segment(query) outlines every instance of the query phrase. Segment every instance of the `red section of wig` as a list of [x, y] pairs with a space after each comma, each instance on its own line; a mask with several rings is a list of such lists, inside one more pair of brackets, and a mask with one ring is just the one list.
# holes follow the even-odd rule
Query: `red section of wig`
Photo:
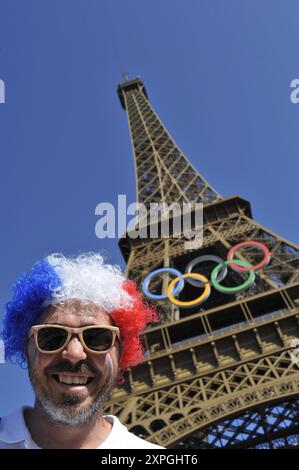
[[127, 280], [123, 282], [123, 287], [135, 301], [130, 309], [122, 308], [116, 309], [111, 312], [110, 315], [113, 320], [115, 325], [119, 327], [120, 331], [122, 346], [122, 354], [119, 367], [122, 371], [127, 368], [134, 366], [142, 360], [144, 356], [144, 351], [140, 336], [148, 323], [158, 322], [158, 316], [156, 311], [153, 307], [149, 307], [144, 301], [142, 296], [138, 291], [135, 281]]

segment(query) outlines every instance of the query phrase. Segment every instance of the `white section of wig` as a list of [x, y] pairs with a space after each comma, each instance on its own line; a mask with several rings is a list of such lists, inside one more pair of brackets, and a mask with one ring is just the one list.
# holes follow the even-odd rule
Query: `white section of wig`
[[53, 290], [52, 298], [45, 302], [44, 306], [55, 304], [71, 299], [77, 299], [89, 301], [109, 313], [113, 310], [120, 307], [129, 308], [133, 305], [133, 299], [122, 287], [125, 278], [121, 271], [119, 266], [114, 265], [105, 264], [102, 255], [95, 253], [85, 253], [75, 257], [66, 257], [61, 254], [51, 254], [45, 260], [52, 266], [62, 282], [61, 288]]

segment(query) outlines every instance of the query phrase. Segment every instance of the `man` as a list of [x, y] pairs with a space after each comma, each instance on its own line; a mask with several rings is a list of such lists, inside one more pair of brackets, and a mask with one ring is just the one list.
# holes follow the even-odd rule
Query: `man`
[[62, 255], [52, 255], [34, 265], [30, 271], [23, 274], [15, 284], [13, 300], [7, 304], [2, 337], [4, 341], [6, 358], [27, 365], [30, 379], [35, 395], [34, 408], [24, 407], [9, 416], [2, 418], [0, 425], [0, 448], [27, 449], [41, 448], [52, 449], [66, 448], [70, 449], [85, 448], [114, 449], [161, 448], [130, 433], [117, 417], [103, 414], [103, 405], [116, 383], [121, 381], [124, 370], [138, 363], [144, 356], [139, 336], [148, 323], [157, 320], [155, 312], [144, 303], [133, 282], [126, 280], [117, 266], [105, 265], [99, 254], [87, 253], [75, 258], [67, 258]]

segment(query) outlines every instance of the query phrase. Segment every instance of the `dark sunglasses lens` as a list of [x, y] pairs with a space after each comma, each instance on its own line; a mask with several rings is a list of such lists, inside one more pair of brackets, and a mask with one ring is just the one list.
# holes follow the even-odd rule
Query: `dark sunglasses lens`
[[84, 331], [83, 334], [83, 338], [86, 345], [90, 349], [96, 351], [106, 351], [110, 349], [112, 344], [113, 338], [113, 333], [111, 330], [103, 328], [92, 328]]
[[54, 351], [62, 347], [66, 341], [67, 337], [67, 331], [59, 328], [46, 327], [39, 330], [37, 334], [37, 340], [39, 348], [44, 351]]

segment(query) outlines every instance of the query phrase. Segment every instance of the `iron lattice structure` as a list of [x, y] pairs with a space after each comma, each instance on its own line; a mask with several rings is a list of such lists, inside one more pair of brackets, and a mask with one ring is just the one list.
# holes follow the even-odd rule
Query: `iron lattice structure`
[[[272, 252], [269, 264], [257, 272], [254, 284], [243, 293], [227, 295], [214, 290], [206, 302], [193, 309], [176, 308], [168, 301], [158, 301], [161, 322], [146, 329], [144, 340], [146, 353], [144, 361], [126, 374], [123, 386], [115, 389], [107, 407], [108, 412], [119, 416], [131, 431], [162, 446], [174, 448], [267, 447], [297, 446], [299, 441], [299, 368], [291, 359], [292, 341], [299, 338], [299, 247], [259, 224], [253, 219], [249, 202], [238, 196], [222, 198], [194, 168], [169, 134], [150, 104], [143, 82], [138, 78], [131, 80], [127, 79], [117, 87], [121, 103], [127, 114], [135, 161], [138, 203], [202, 202], [204, 206], [203, 221], [203, 242], [201, 246], [186, 248], [184, 237], [133, 239], [127, 234], [118, 242], [127, 263], [126, 275], [140, 285], [147, 274], [160, 267], [174, 267], [183, 272], [188, 262], [196, 256], [211, 254], [226, 258], [227, 251], [239, 242], [253, 240], [261, 242]], [[237, 251], [237, 258], [246, 260], [255, 265], [261, 261], [261, 253], [251, 247]], [[169, 282], [168, 274], [151, 282], [151, 291], [158, 293], [166, 293]], [[227, 286], [239, 285], [246, 278], [245, 274], [230, 270], [225, 280]], [[188, 285], [179, 296], [182, 301], [198, 297], [198, 288]], [[212, 266], [211, 261], [198, 265], [200, 273], [209, 276]]]

